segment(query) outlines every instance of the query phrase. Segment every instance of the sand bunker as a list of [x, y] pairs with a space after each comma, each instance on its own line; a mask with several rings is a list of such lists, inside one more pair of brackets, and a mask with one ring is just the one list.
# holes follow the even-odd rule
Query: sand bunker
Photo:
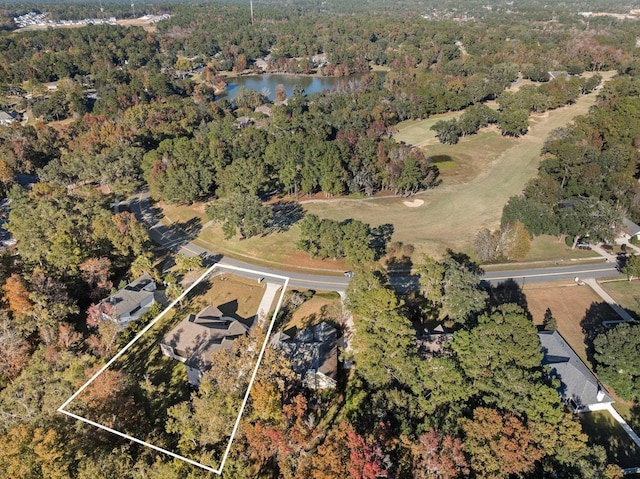
[[424, 201], [420, 199], [415, 199], [412, 201], [403, 201], [403, 203], [405, 206], [413, 208], [418, 207], [424, 204]]

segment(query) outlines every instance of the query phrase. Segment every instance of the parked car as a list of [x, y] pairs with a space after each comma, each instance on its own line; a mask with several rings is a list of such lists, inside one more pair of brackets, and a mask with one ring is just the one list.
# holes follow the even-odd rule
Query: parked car
[[344, 274], [345, 277], [349, 277], [349, 278], [353, 277], [353, 271], [345, 271]]

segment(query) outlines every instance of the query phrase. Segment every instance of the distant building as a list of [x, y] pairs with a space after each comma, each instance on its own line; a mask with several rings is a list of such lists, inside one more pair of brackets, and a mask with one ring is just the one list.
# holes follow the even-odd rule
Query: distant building
[[107, 320], [111, 320], [124, 327], [128, 325], [129, 322], [138, 320], [144, 314], [148, 311], [152, 304], [156, 303], [156, 284], [152, 277], [148, 274], [144, 274], [108, 298], [102, 301], [103, 307], [103, 319]]
[[225, 317], [219, 309], [210, 305], [206, 307], [196, 314], [190, 314], [163, 338], [160, 344], [163, 354], [167, 356], [185, 363], [188, 381], [192, 386], [198, 386], [204, 373], [212, 368], [211, 357], [214, 352], [222, 349], [231, 350], [234, 340], [247, 334], [249, 330], [248, 326], [233, 318]]
[[325, 321], [311, 328], [303, 329], [293, 337], [281, 332], [274, 335], [271, 341], [271, 346], [280, 351], [290, 360], [293, 369], [302, 381], [303, 385], [311, 389], [335, 388], [337, 383], [338, 362], [337, 331]]
[[246, 116], [241, 116], [236, 119], [236, 124], [239, 129], [245, 128], [246, 127], [250, 125], [253, 121], [250, 117]]
[[538, 334], [544, 355], [543, 364], [549, 367], [549, 375], [560, 380], [558, 392], [564, 403], [575, 413], [594, 411], [605, 409], [614, 401], [610, 396], [591, 371], [577, 355], [560, 334], [556, 331], [540, 331]]
[[548, 74], [549, 74], [549, 78], [550, 80], [554, 80], [560, 78], [566, 80], [570, 77], [567, 71], [549, 71]]
[[260, 70], [265, 71], [268, 69], [268, 62], [264, 59], [256, 59], [254, 63], [255, 67]]
[[259, 112], [263, 114], [268, 117], [270, 117], [272, 113], [272, 112], [271, 108], [267, 105], [263, 105], [256, 107], [254, 111], [257, 112]]
[[15, 117], [12, 115], [4, 111], [0, 111], [0, 125], [5, 126], [9, 126], [16, 121]]

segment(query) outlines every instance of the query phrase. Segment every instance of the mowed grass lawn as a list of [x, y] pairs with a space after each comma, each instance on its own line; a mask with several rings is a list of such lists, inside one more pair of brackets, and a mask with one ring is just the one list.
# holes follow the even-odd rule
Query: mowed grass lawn
[[580, 414], [579, 419], [583, 427], [583, 431], [589, 436], [590, 442], [603, 446], [607, 452], [607, 457], [610, 462], [618, 465], [623, 468], [630, 467], [635, 467], [640, 465], [640, 452], [637, 447], [622, 428], [607, 411], [597, 411], [595, 412]]
[[600, 282], [601, 287], [617, 302], [631, 314], [637, 318], [640, 318], [640, 280], [624, 281]]
[[587, 357], [587, 347], [585, 335], [583, 328], [589, 326], [584, 321], [585, 317], [603, 319], [618, 319], [615, 313], [588, 285], [578, 286], [571, 281], [554, 282], [535, 284], [525, 284], [523, 292], [526, 298], [528, 308], [533, 318], [534, 324], [541, 325], [543, 321], [546, 309], [550, 310], [557, 323], [557, 329], [564, 338], [584, 362], [591, 367]]
[[[395, 227], [394, 239], [415, 245], [418, 253], [442, 254], [448, 248], [470, 252], [475, 233], [484, 227], [498, 228], [503, 206], [511, 196], [521, 193], [526, 182], [536, 174], [542, 146], [551, 132], [570, 123], [578, 115], [586, 114], [595, 101], [595, 92], [579, 98], [576, 104], [531, 117], [531, 126], [527, 135], [516, 139], [504, 138], [496, 130], [488, 130], [461, 140], [457, 145], [429, 145], [423, 148], [427, 156], [448, 157], [456, 164], [443, 173], [443, 185], [418, 195], [425, 203], [417, 208], [404, 207], [402, 198], [362, 201], [344, 200], [304, 203], [305, 210], [320, 216], [339, 220], [357, 218], [375, 225], [390, 223]], [[417, 138], [417, 125], [413, 125], [411, 136]], [[459, 178], [458, 183], [446, 178], [451, 176]], [[402, 132], [395, 139], [403, 139]]]

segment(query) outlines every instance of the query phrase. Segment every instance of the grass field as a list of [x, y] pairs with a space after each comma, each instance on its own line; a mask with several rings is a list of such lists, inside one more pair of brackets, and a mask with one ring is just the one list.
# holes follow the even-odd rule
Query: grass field
[[[442, 185], [418, 195], [425, 202], [421, 207], [409, 208], [403, 204], [404, 198], [350, 198], [301, 200], [305, 211], [338, 221], [354, 217], [375, 226], [388, 223], [394, 226], [393, 240], [413, 244], [417, 254], [424, 253], [439, 256], [448, 248], [472, 254], [472, 245], [476, 232], [485, 227], [493, 229], [498, 227], [503, 207], [509, 197], [520, 193], [528, 180], [536, 174], [542, 146], [551, 132], [570, 123], [578, 115], [586, 114], [594, 102], [596, 93], [579, 97], [575, 104], [541, 114], [531, 115], [528, 135], [516, 139], [503, 137], [495, 128], [486, 129], [477, 134], [463, 139], [456, 145], [442, 145], [435, 142], [430, 127], [437, 119], [453, 117], [461, 112], [450, 113], [422, 121], [400, 124], [396, 139], [422, 146], [426, 154], [437, 159], [437, 164], [442, 167]], [[216, 225], [203, 229], [197, 241], [202, 246], [234, 256], [250, 259], [259, 258], [266, 264], [276, 264], [316, 269], [344, 270], [345, 266], [342, 262], [312, 260], [294, 248], [299, 234], [295, 224], [289, 231], [246, 240], [224, 240], [220, 227]], [[557, 254], [548, 244], [532, 251], [532, 259], [544, 259], [545, 254]], [[182, 222], [189, 220], [189, 213], [167, 208], [167, 217]], [[193, 214], [205, 222], [199, 206]], [[604, 73], [605, 79], [611, 77], [613, 73]]]
[[584, 432], [588, 435], [591, 442], [602, 446], [606, 449], [608, 459], [611, 463], [619, 465], [621, 467], [634, 467], [640, 465], [640, 451], [622, 428], [607, 411], [597, 411], [592, 413], [580, 414], [579, 419], [582, 424]]
[[640, 318], [640, 281], [638, 280], [629, 281], [623, 280], [624, 281], [606, 282], [601, 282], [600, 285], [617, 302], [624, 308], [637, 318]]
[[553, 236], [545, 235], [535, 237], [531, 243], [531, 249], [527, 258], [528, 261], [543, 261], [552, 258], [555, 260], [567, 260], [592, 258], [596, 259], [601, 257], [596, 253], [590, 250], [573, 249], [567, 246], [564, 242]]
[[[560, 333], [586, 364], [590, 366], [587, 356], [587, 345], [585, 341], [585, 335], [583, 328], [594, 321], [602, 319], [617, 319], [616, 315], [610, 307], [602, 302], [601, 298], [587, 286], [577, 286], [572, 281], [525, 285], [524, 290], [528, 308], [532, 315], [535, 324], [542, 325], [545, 312], [548, 308], [557, 322], [557, 328]], [[588, 321], [584, 322], [585, 316], [589, 316]]]
[[342, 303], [340, 297], [337, 293], [329, 292], [324, 293], [316, 293], [310, 300], [306, 301], [295, 310], [290, 321], [285, 326], [283, 330], [289, 330], [292, 328], [301, 329], [311, 327], [323, 321], [337, 322], [341, 320], [342, 314]]
[[[366, 201], [340, 201], [305, 203], [304, 207], [310, 212], [334, 219], [344, 219], [354, 217], [373, 224], [392, 223], [395, 228], [394, 239], [414, 244], [417, 252], [442, 253], [448, 247], [468, 252], [476, 232], [483, 227], [494, 228], [498, 226], [503, 206], [510, 197], [520, 193], [528, 180], [535, 175], [540, 159], [540, 150], [551, 131], [568, 124], [578, 115], [587, 113], [595, 98], [595, 93], [579, 98], [576, 104], [538, 115], [533, 115], [530, 129], [527, 135], [517, 139], [506, 139], [496, 131], [485, 131], [465, 139], [456, 145], [434, 145], [424, 147], [426, 155], [448, 157], [457, 164], [447, 175], [458, 179], [454, 180], [444, 178], [443, 185], [419, 195], [425, 202], [423, 206], [416, 208], [406, 208], [400, 199], [390, 199]], [[410, 135], [417, 140], [419, 125], [411, 125]], [[425, 120], [425, 130], [429, 128], [433, 119]], [[397, 139], [403, 138], [401, 131]]]
[[203, 284], [203, 288], [197, 288], [201, 294], [194, 297], [193, 302], [197, 305], [196, 309], [200, 309], [210, 304], [219, 308], [223, 314], [241, 320], [247, 320], [251, 319], [256, 315], [266, 287], [266, 283], [258, 283], [254, 280], [234, 275], [224, 272], [224, 273], [213, 277], [209, 284]]

